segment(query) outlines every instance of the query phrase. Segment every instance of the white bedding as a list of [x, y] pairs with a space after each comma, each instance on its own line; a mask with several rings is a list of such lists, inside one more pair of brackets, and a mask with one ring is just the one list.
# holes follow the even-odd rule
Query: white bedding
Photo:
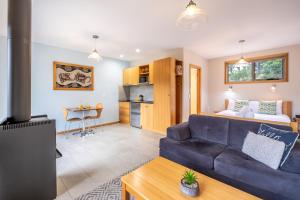
[[[290, 118], [286, 115], [282, 114], [274, 115], [270, 115], [264, 114], [254, 113], [254, 119], [261, 120], [265, 120], [278, 122], [282, 122], [289, 123], [291, 122]], [[230, 110], [225, 110], [215, 114], [229, 116], [239, 117], [237, 112]]]

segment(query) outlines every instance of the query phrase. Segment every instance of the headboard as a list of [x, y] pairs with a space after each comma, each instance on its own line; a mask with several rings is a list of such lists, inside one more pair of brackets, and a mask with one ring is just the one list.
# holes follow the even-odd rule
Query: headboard
[[[292, 118], [292, 102], [290, 101], [283, 101], [282, 108], [282, 113], [290, 117], [291, 120]], [[225, 99], [225, 109], [227, 110], [229, 102], [229, 100], [227, 99]]]

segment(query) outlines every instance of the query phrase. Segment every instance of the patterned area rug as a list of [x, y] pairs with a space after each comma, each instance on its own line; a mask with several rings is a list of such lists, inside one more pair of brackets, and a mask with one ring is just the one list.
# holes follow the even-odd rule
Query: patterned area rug
[[[127, 174], [144, 165], [150, 162], [152, 160], [150, 160], [146, 162], [125, 173], [121, 176], [110, 181], [98, 187], [90, 192], [87, 193], [75, 199], [78, 200], [121, 200], [121, 189], [122, 185], [121, 182], [121, 177]], [[135, 200], [134, 197], [130, 197], [130, 200]]]

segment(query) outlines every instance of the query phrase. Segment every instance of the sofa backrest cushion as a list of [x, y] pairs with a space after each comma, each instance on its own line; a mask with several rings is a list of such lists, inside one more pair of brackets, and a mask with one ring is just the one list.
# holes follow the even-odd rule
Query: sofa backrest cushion
[[[237, 149], [241, 150], [244, 142], [244, 140], [248, 133], [250, 131], [257, 134], [261, 124], [260, 122], [256, 122], [250, 121], [240, 120], [230, 119], [229, 132], [229, 145], [234, 148]], [[268, 124], [270, 126], [279, 129], [291, 131], [292, 129], [291, 127], [282, 125]]]
[[229, 119], [216, 117], [207, 116], [195, 115], [191, 115], [189, 119], [189, 126], [192, 139], [193, 138], [195, 138], [202, 139], [221, 144], [227, 145], [228, 141]]

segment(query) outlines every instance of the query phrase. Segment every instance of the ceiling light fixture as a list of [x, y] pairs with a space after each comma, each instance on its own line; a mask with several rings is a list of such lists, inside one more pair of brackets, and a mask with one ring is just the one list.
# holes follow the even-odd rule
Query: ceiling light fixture
[[176, 24], [177, 26], [182, 28], [187, 31], [189, 31], [194, 30], [198, 28], [200, 24], [206, 21], [207, 16], [204, 10], [197, 7], [196, 3], [192, 0], [190, 0], [184, 11], [181, 13], [177, 20]]
[[103, 59], [97, 50], [97, 45], [96, 47], [97, 43], [97, 39], [99, 39], [99, 36], [98, 35], [94, 35], [91, 37], [95, 40], [95, 44], [94, 49], [90, 55], [88, 57], [89, 59], [96, 60], [98, 62], [102, 60], [103, 60]]
[[121, 53], [120, 58], [124, 58], [124, 55], [122, 54]]
[[141, 51], [138, 47], [136, 50], [136, 53], [140, 53]]
[[239, 44], [241, 45], [241, 57], [238, 61], [237, 64], [249, 64], [249, 62], [245, 59], [243, 53], [244, 55], [244, 43], [247, 41], [243, 40], [239, 40]]

